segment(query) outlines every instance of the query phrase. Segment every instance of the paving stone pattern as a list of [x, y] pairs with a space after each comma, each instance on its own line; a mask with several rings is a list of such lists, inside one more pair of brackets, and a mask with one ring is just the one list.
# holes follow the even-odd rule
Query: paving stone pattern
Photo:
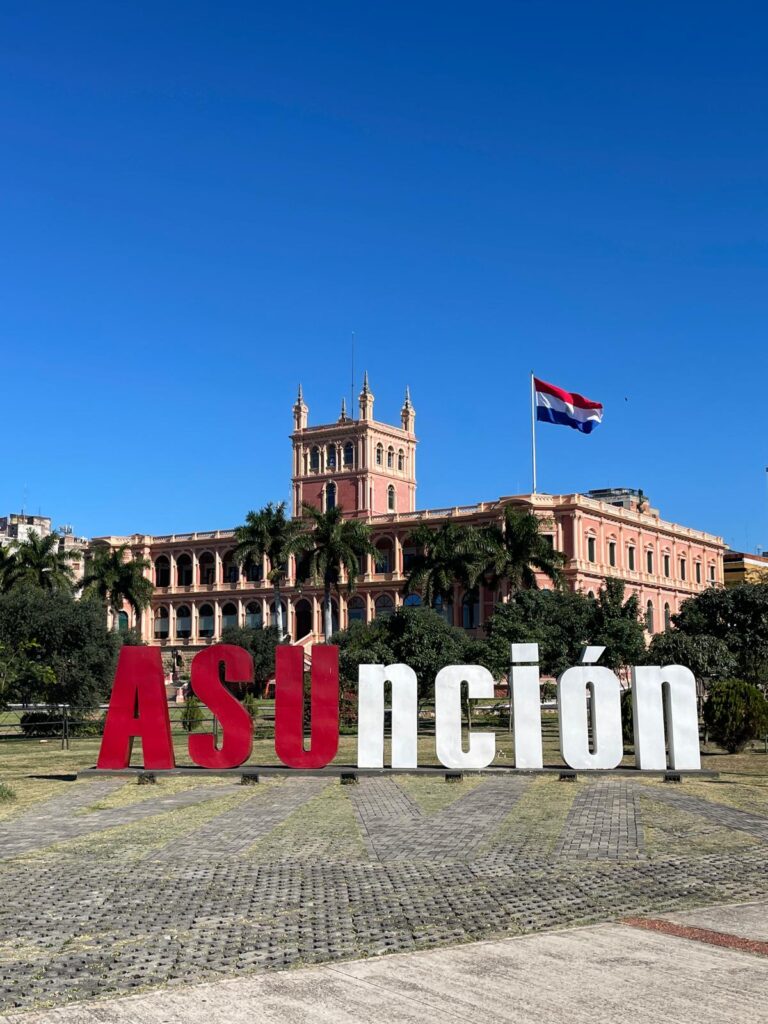
[[643, 792], [653, 799], [660, 799], [688, 812], [730, 829], [744, 832], [768, 843], [768, 818], [759, 815], [690, 795], [676, 789], [655, 787], [652, 791], [635, 783], [637, 793]]
[[640, 816], [639, 796], [633, 785], [623, 780], [600, 780], [592, 783], [579, 793], [574, 801], [555, 851], [559, 855], [588, 859], [613, 858], [638, 858], [642, 848], [642, 826]]
[[[621, 781], [591, 781], [577, 793], [553, 855], [530, 844], [492, 843], [501, 822], [534, 783], [520, 776], [488, 779], [439, 812], [425, 815], [392, 779], [365, 779], [344, 789], [368, 845], [368, 861], [332, 859], [259, 863], [246, 856], [247, 847], [334, 782], [295, 779], [285, 783], [259, 783], [265, 788], [178, 841], [179, 861], [169, 845], [142, 859], [126, 861], [64, 847], [33, 859], [18, 857], [8, 844], [16, 829], [22, 849], [43, 848], [65, 836], [72, 817], [90, 820], [100, 828], [135, 822], [172, 804], [185, 807], [232, 787], [204, 787], [175, 794], [114, 810], [75, 815], [116, 783], [74, 783], [52, 803], [5, 823], [0, 834], [0, 890], [0, 1010], [127, 991], [145, 986], [218, 978], [246, 971], [375, 954], [611, 918], [619, 915], [768, 897], [768, 851], [762, 841], [733, 853], [649, 858], [643, 855], [638, 793], [643, 790]], [[684, 790], [658, 790], [683, 809], [733, 827], [758, 829], [758, 817], [685, 796]]]

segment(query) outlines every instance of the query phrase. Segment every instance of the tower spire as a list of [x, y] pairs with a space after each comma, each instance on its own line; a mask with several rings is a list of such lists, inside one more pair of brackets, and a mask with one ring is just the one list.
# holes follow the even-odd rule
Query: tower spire
[[409, 386], [406, 385], [404, 402], [401, 411], [401, 423], [404, 430], [413, 432], [415, 417], [415, 410], [411, 401], [410, 391]]
[[301, 382], [298, 387], [298, 391], [296, 401], [293, 407], [294, 427], [295, 430], [302, 430], [306, 428], [308, 423], [308, 408], [304, 401]]
[[369, 420], [373, 419], [373, 407], [374, 397], [370, 390], [367, 369], [364, 375], [363, 386], [359, 396], [360, 419], [365, 420]]

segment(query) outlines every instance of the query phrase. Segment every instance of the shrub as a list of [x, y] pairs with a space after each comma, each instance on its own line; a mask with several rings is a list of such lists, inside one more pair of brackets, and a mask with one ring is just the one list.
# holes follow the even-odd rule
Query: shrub
[[258, 713], [258, 707], [256, 699], [252, 692], [248, 692], [242, 702], [252, 721], [255, 721]]
[[203, 713], [202, 706], [197, 696], [191, 695], [185, 701], [181, 717], [181, 723], [184, 730], [189, 733], [194, 732], [203, 722]]
[[622, 690], [621, 697], [621, 711], [622, 733], [623, 742], [625, 746], [632, 746], [634, 743], [634, 726], [632, 700], [632, 693], [631, 689]]
[[708, 734], [716, 743], [731, 753], [741, 752], [749, 740], [768, 734], [768, 702], [758, 687], [742, 680], [730, 679], [715, 683], [710, 688], [703, 715]]
[[5, 783], [0, 783], [0, 803], [7, 803], [16, 800], [16, 794], [14, 790]]
[[21, 730], [26, 737], [47, 737], [60, 736], [63, 728], [63, 711], [59, 709], [44, 710], [24, 712], [20, 718]]

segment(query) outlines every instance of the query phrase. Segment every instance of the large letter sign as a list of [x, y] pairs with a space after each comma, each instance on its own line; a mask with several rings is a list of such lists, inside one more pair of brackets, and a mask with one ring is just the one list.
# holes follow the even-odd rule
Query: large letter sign
[[435, 684], [435, 720], [437, 756], [444, 766], [454, 769], [481, 769], [490, 765], [495, 755], [495, 734], [474, 735], [470, 737], [468, 751], [464, 752], [462, 747], [461, 708], [461, 684], [466, 681], [468, 688], [468, 698], [494, 698], [494, 681], [490, 672], [482, 666], [447, 666], [438, 673]]
[[632, 693], [636, 763], [639, 769], [665, 770], [666, 766], [666, 740], [664, 724], [664, 711], [666, 710], [670, 767], [677, 770], [700, 770], [700, 758], [695, 677], [690, 670], [681, 666], [635, 667], [632, 671]]
[[160, 770], [175, 768], [174, 755], [160, 649], [141, 646], [122, 646], [120, 653], [109, 708], [107, 713], [97, 767], [103, 769], [121, 769], [129, 766], [134, 738], [141, 738], [145, 766]]
[[358, 768], [379, 768], [384, 766], [384, 689], [386, 681], [391, 683], [392, 693], [391, 728], [391, 768], [407, 769], [417, 767], [418, 686], [415, 672], [405, 664], [385, 665], [361, 665], [359, 669], [358, 704]]
[[339, 694], [338, 647], [329, 645], [315, 645], [312, 650], [311, 679], [311, 727], [310, 748], [305, 751], [303, 722], [304, 706], [303, 682], [304, 668], [304, 648], [281, 645], [276, 648], [275, 739], [275, 750], [281, 761], [289, 767], [311, 769], [325, 767], [335, 756], [338, 749]]
[[[305, 740], [305, 648], [280, 644], [276, 649], [275, 752], [285, 766], [308, 771], [325, 767], [336, 757], [339, 745], [339, 657], [336, 645], [312, 646], [309, 744]], [[160, 648], [122, 647], [97, 764], [98, 769], [119, 770], [129, 767], [133, 740], [141, 738], [145, 770], [169, 770], [175, 767]], [[564, 762], [576, 770], [612, 770], [622, 762], [621, 682], [610, 669], [596, 664], [606, 648], [587, 646], [580, 657], [580, 664], [565, 671], [556, 682], [561, 751]], [[647, 666], [632, 669], [632, 700], [636, 761], [639, 770], [666, 770], [668, 748], [670, 766], [676, 770], [700, 770], [696, 681], [688, 668]], [[191, 759], [203, 769], [233, 770], [250, 760], [253, 744], [253, 724], [246, 709], [224, 684], [253, 682], [252, 657], [241, 647], [219, 644], [201, 650], [192, 660], [191, 687], [222, 726], [220, 746], [211, 733], [189, 735], [188, 748]], [[414, 770], [418, 761], [419, 681], [410, 666], [366, 664], [359, 666], [357, 762], [360, 769], [384, 770], [385, 732], [385, 686], [391, 685], [391, 767], [395, 770]], [[435, 682], [435, 748], [438, 759], [448, 769], [479, 771], [491, 765], [495, 755], [495, 733], [470, 731], [465, 751], [462, 722], [462, 686], [467, 686], [467, 700], [494, 699], [495, 685], [491, 673], [482, 666], [449, 665], [438, 672]], [[538, 643], [511, 644], [510, 691], [516, 770], [535, 771], [543, 767]]]
[[[250, 654], [239, 646], [220, 644], [199, 652], [191, 663], [191, 687], [196, 696], [207, 706], [222, 726], [221, 746], [217, 749], [212, 733], [189, 735], [188, 747], [191, 758], [199, 766], [212, 769], [225, 769], [238, 767], [249, 759], [252, 751], [253, 731], [251, 718], [246, 708], [222, 683], [227, 682], [253, 682], [253, 663]], [[223, 681], [219, 674], [221, 666], [224, 673]]]

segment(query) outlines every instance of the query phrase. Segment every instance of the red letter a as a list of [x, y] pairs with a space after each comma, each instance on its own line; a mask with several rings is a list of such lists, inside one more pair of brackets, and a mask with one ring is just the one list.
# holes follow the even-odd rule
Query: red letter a
[[339, 700], [338, 647], [331, 645], [313, 645], [312, 650], [311, 681], [311, 726], [310, 749], [305, 751], [303, 720], [304, 703], [303, 688], [304, 651], [301, 647], [282, 645], [276, 648], [275, 739], [275, 750], [281, 761], [289, 767], [311, 769], [324, 767], [334, 758], [338, 750], [339, 734], [338, 728]]
[[253, 663], [251, 655], [244, 648], [234, 645], [218, 644], [199, 652], [193, 659], [191, 669], [191, 686], [194, 693], [211, 711], [220, 722], [222, 729], [221, 747], [217, 750], [212, 733], [190, 735], [188, 745], [190, 756], [198, 766], [209, 769], [228, 769], [237, 767], [249, 759], [252, 749], [253, 727], [249, 713], [236, 697], [225, 688], [219, 674], [221, 664], [224, 668], [224, 681], [248, 683], [253, 681]]
[[120, 650], [118, 663], [97, 764], [97, 768], [117, 770], [129, 767], [133, 740], [136, 736], [141, 739], [145, 770], [173, 769], [175, 765], [160, 649], [140, 646], [125, 646]]

